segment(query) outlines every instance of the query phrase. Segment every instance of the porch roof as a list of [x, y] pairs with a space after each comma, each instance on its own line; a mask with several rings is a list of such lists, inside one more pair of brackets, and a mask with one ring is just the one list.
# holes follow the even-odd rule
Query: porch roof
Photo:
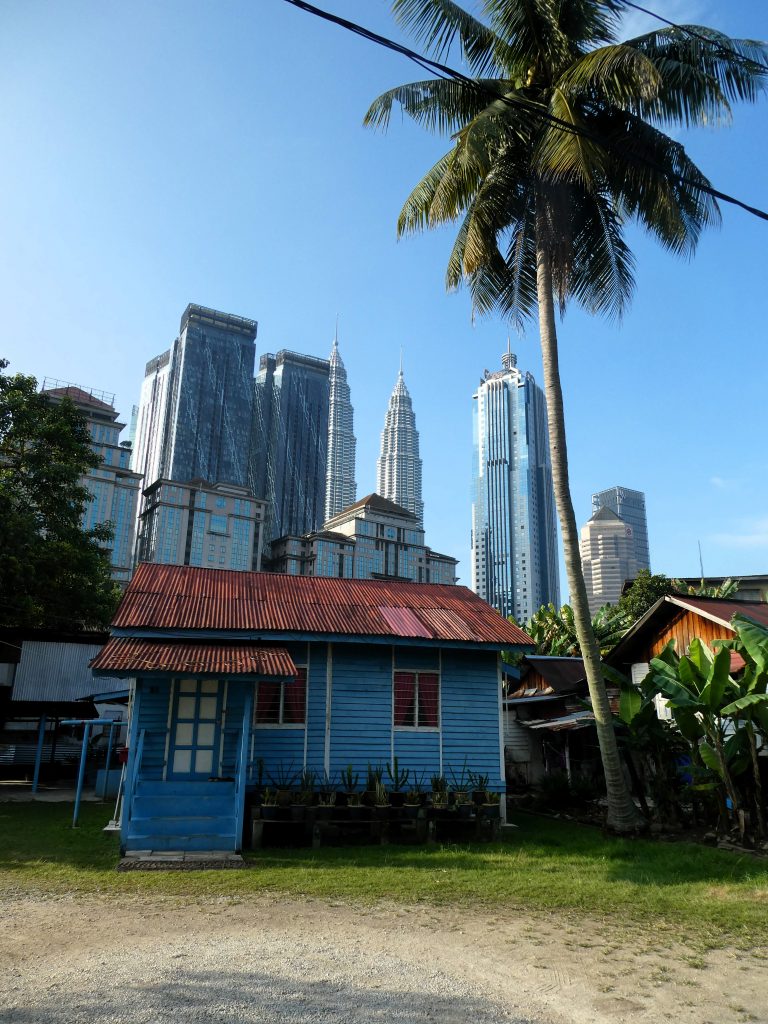
[[297, 670], [287, 650], [277, 647], [267, 647], [246, 643], [205, 643], [162, 641], [112, 637], [90, 664], [94, 675], [125, 676], [133, 675], [178, 673], [182, 674], [227, 676], [238, 675], [265, 677], [292, 678], [296, 676]]

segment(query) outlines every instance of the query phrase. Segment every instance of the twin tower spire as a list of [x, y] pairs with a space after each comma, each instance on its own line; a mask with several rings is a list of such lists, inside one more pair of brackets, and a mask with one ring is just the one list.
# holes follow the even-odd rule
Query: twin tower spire
[[[419, 438], [410, 395], [404, 381], [401, 352], [400, 368], [395, 386], [391, 395], [382, 433], [380, 455], [377, 461], [377, 491], [380, 495], [409, 510], [423, 526], [422, 463], [419, 453]], [[329, 421], [325, 515], [326, 522], [356, 501], [355, 469], [356, 441], [353, 428], [353, 411], [346, 370], [338, 350], [338, 327], [330, 359]]]

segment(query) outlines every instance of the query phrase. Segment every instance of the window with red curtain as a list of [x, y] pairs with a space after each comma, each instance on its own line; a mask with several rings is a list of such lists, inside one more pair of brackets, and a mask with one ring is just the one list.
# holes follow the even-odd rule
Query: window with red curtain
[[395, 672], [394, 677], [394, 723], [395, 727], [414, 728], [437, 728], [439, 724], [439, 677], [437, 673]]
[[439, 685], [438, 675], [434, 673], [418, 673], [418, 726], [423, 727], [437, 728], [439, 723], [438, 701]]
[[256, 706], [256, 723], [278, 724], [280, 720], [281, 690], [281, 684], [276, 682], [263, 682], [258, 683]]
[[416, 673], [396, 672], [394, 676], [394, 726], [416, 726]]
[[255, 719], [256, 724], [278, 725], [283, 724], [304, 724], [306, 717], [306, 668], [298, 668], [296, 678], [285, 683], [271, 682], [258, 682]]
[[305, 723], [306, 695], [306, 668], [298, 668], [296, 679], [284, 684], [283, 723], [290, 724]]

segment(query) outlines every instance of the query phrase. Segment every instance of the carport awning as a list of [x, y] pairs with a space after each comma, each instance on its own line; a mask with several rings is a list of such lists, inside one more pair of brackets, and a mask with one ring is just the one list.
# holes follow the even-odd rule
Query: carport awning
[[246, 643], [199, 643], [112, 637], [90, 664], [94, 675], [179, 674], [225, 676], [243, 675], [261, 677], [296, 678], [297, 670], [287, 650], [277, 647], [268, 647]]

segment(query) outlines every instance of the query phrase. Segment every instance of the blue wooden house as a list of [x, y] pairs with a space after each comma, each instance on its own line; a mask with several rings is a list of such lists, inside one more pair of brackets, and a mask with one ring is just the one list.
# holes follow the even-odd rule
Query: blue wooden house
[[320, 776], [337, 774], [349, 765], [364, 778], [368, 764], [383, 765], [397, 757], [401, 766], [425, 777], [468, 770], [490, 776], [490, 789], [504, 792], [500, 649], [530, 648], [531, 639], [465, 587], [368, 580], [361, 581], [143, 564], [138, 567], [117, 611], [109, 640], [92, 665], [94, 673], [131, 679], [132, 705], [122, 831], [123, 850], [236, 851], [241, 848], [245, 797], [261, 767], [267, 780], [307, 769]]

